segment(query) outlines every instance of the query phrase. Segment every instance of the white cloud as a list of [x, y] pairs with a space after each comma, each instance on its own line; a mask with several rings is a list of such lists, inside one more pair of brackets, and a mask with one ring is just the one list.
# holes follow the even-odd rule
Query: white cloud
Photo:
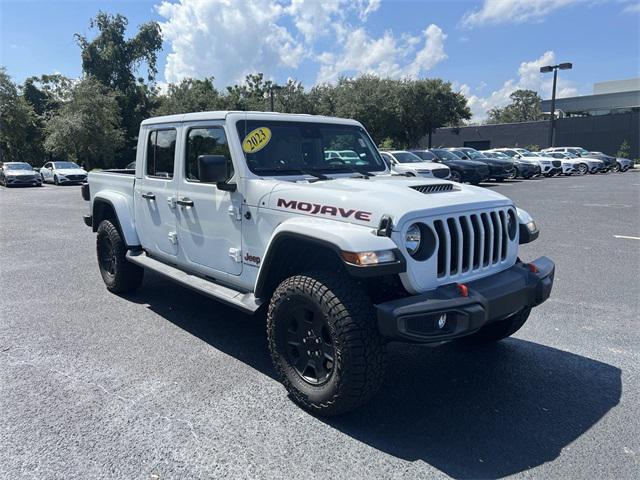
[[471, 27], [485, 25], [492, 25], [504, 23], [523, 23], [533, 21], [540, 21], [549, 14], [554, 11], [570, 4], [576, 3], [581, 0], [485, 0], [480, 9], [470, 11], [465, 14], [461, 21], [462, 26], [467, 27]]
[[[521, 63], [518, 72], [518, 79], [507, 79], [500, 89], [493, 91], [490, 95], [483, 97], [473, 94], [470, 86], [466, 84], [459, 85], [459, 91], [467, 97], [473, 116], [472, 121], [479, 121], [487, 117], [487, 111], [495, 107], [503, 107], [511, 102], [509, 95], [519, 89], [528, 89], [537, 91], [542, 98], [549, 98], [552, 86], [552, 75], [544, 75], [539, 72], [541, 66], [552, 64], [556, 61], [554, 51], [548, 51], [536, 60]], [[560, 77], [558, 78], [557, 97], [565, 97], [577, 95], [578, 92], [573, 83]], [[481, 83], [480, 87], [485, 88]]]
[[323, 34], [327, 33], [327, 28], [332, 22], [334, 17], [341, 13], [342, 5], [341, 7], [342, 0], [292, 0], [290, 6], [286, 9], [287, 13], [293, 17], [295, 26], [303, 35], [307, 42], [311, 42]]
[[[423, 33], [422, 38], [408, 35], [402, 35], [399, 41], [390, 31], [385, 32], [381, 38], [371, 38], [366, 32], [364, 28], [359, 28], [341, 36], [342, 50], [339, 54], [324, 52], [316, 57], [321, 66], [317, 78], [318, 83], [335, 81], [340, 75], [351, 74], [375, 74], [382, 77], [398, 78], [403, 77], [416, 78], [447, 58], [444, 48], [446, 36], [440, 27], [431, 23]], [[423, 38], [425, 43], [422, 48], [416, 52], [415, 50]]]
[[640, 13], [640, 3], [636, 3], [636, 0], [633, 0], [631, 4], [627, 5], [623, 10], [623, 13], [630, 13], [634, 14], [636, 13]]
[[304, 48], [286, 28], [276, 23], [284, 15], [284, 8], [279, 4], [264, 0], [183, 0], [179, 3], [172, 3], [166, 0], [156, 7], [159, 14], [166, 19], [161, 25], [164, 39], [170, 43], [172, 52], [168, 54], [165, 70], [165, 82], [175, 82], [190, 77], [216, 76], [216, 84], [226, 85], [242, 79], [246, 74], [257, 71], [272, 71], [275, 66], [297, 67], [304, 54]]

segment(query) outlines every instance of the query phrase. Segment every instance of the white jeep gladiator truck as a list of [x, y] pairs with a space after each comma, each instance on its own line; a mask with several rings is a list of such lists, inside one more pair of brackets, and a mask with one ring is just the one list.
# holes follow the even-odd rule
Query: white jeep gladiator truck
[[[292, 399], [305, 408], [323, 415], [335, 415], [357, 407], [373, 396], [383, 380], [386, 342], [395, 341], [434, 345], [459, 340], [468, 344], [494, 342], [514, 334], [526, 321], [532, 308], [549, 298], [554, 278], [554, 263], [545, 256], [527, 264], [518, 257], [519, 244], [534, 240], [539, 233], [532, 217], [495, 191], [442, 180], [391, 175], [369, 135], [358, 121], [317, 116], [251, 112], [204, 112], [147, 119], [141, 124], [135, 169], [91, 172], [81, 194], [91, 203], [83, 221], [97, 233], [97, 260], [102, 277], [109, 291], [122, 294], [140, 287], [145, 268], [247, 313], [266, 312], [268, 343], [275, 368]], [[356, 151], [357, 163], [324, 154], [333, 150]]]

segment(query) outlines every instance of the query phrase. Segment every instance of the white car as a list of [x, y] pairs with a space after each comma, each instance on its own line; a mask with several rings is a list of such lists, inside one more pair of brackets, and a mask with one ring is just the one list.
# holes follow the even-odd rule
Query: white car
[[534, 163], [540, 167], [540, 174], [549, 177], [562, 173], [562, 162], [556, 159], [547, 157], [539, 157], [528, 150], [523, 148], [497, 148], [490, 151], [494, 151], [501, 152], [515, 159], [522, 161]]
[[579, 157], [569, 152], [549, 152], [547, 155], [554, 158], [559, 159], [563, 162], [570, 161], [578, 164], [576, 167], [581, 175], [588, 173], [594, 174], [600, 172], [606, 172], [608, 169], [604, 162], [595, 158], [583, 157]]
[[537, 152], [530, 152], [529, 155], [537, 158], [546, 159], [553, 162], [554, 159], [560, 159], [561, 163], [561, 171], [560, 173], [566, 176], [570, 176], [574, 174], [581, 175], [585, 175], [588, 171], [588, 164], [577, 159], [565, 157], [565, 158], [554, 157], [554, 156]]
[[415, 176], [432, 177], [445, 179], [449, 179], [451, 173], [449, 167], [439, 163], [427, 161], [408, 151], [400, 150], [384, 151], [380, 152], [383, 157], [388, 163], [392, 171], [399, 174], [407, 174]]
[[[437, 345], [464, 337], [466, 344], [490, 344], [511, 336], [524, 325], [533, 309], [549, 298], [554, 280], [555, 264], [545, 256], [525, 263], [520, 245], [537, 239], [539, 231], [532, 217], [499, 192], [435, 178], [392, 176], [362, 124], [354, 120], [308, 115], [224, 111], [173, 115], [145, 120], [140, 128], [135, 172], [124, 170], [91, 172], [81, 192], [89, 207], [83, 221], [95, 231], [98, 269], [108, 290], [119, 295], [140, 288], [146, 269], [249, 314], [266, 312], [266, 333], [274, 370], [294, 402], [317, 415], [338, 415], [368, 402], [384, 381], [385, 345], [390, 341]], [[358, 153], [359, 167], [331, 162], [324, 156], [323, 145], [339, 144]], [[516, 361], [523, 356], [504, 356]], [[167, 305], [179, 299], [166, 298]]]
[[57, 161], [53, 162], [48, 162], [40, 169], [40, 173], [43, 183], [54, 183], [55, 185], [77, 183], [81, 183], [85, 181], [87, 177], [87, 172], [75, 163], [67, 161]]

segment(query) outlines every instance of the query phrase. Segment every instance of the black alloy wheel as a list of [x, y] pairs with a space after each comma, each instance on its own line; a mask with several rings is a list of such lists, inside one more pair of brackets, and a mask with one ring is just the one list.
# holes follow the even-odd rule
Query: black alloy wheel
[[455, 170], [451, 170], [450, 173], [450, 180], [455, 182], [460, 183], [462, 182], [462, 178], [460, 173], [459, 172]]
[[286, 359], [303, 381], [311, 385], [320, 385], [326, 383], [333, 373], [335, 361], [335, 350], [329, 327], [323, 314], [317, 306], [303, 297], [295, 297], [290, 300], [282, 313], [286, 316], [286, 328], [279, 329], [277, 341], [284, 349]]

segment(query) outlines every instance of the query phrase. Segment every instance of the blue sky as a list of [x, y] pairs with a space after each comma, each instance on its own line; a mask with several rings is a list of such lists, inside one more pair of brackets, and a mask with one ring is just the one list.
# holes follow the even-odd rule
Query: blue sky
[[131, 32], [138, 24], [151, 20], [162, 22], [165, 41], [159, 60], [159, 80], [161, 84], [187, 77], [215, 76], [217, 86], [222, 87], [253, 71], [262, 71], [269, 77], [281, 82], [290, 77], [300, 80], [307, 87], [319, 82], [333, 81], [340, 75], [355, 75], [368, 72], [391, 77], [440, 77], [452, 82], [456, 88], [468, 96], [476, 118], [481, 118], [488, 108], [504, 104], [513, 90], [520, 87], [538, 90], [545, 99], [550, 92], [550, 77], [537, 74], [540, 65], [553, 62], [573, 61], [574, 70], [561, 72], [560, 96], [591, 93], [593, 82], [640, 76], [640, 2], [623, 0], [493, 0], [471, 1], [317, 0], [184, 0], [22, 1], [0, 0], [0, 61], [18, 83], [30, 75], [58, 72], [74, 78], [81, 75], [79, 50], [72, 35], [76, 32], [92, 36], [88, 21], [99, 10], [128, 16]]

